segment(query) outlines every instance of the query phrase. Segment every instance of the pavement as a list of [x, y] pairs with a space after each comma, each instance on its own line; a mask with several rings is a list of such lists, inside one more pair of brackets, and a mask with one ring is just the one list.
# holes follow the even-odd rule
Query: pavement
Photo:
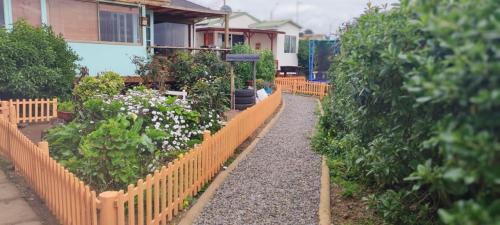
[[7, 177], [5, 173], [0, 169], [0, 224], [5, 225], [43, 225], [42, 221], [24, 198], [20, 191], [17, 188]]

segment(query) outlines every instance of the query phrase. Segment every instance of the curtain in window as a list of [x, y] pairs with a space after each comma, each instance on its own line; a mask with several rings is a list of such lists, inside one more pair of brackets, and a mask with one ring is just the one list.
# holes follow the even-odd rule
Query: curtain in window
[[139, 15], [139, 11], [138, 7], [133, 7], [118, 5], [100, 4], [99, 17], [100, 15], [100, 29], [101, 41], [117, 42], [138, 43], [141, 41], [140, 36]]
[[171, 23], [165, 22], [163, 23], [159, 23], [154, 25], [154, 29], [155, 33], [154, 36], [154, 40], [155, 44], [161, 46], [184, 47], [188, 47], [188, 24]]
[[296, 36], [286, 35], [285, 37], [285, 41], [284, 52], [287, 53], [296, 53], [297, 49], [297, 38]]
[[0, 26], [4, 26], [5, 25], [4, 14], [4, 5], [2, 0], [0, 0]]
[[97, 2], [90, 2], [71, 0], [47, 0], [48, 17], [50, 25], [56, 34], [62, 34], [65, 39], [76, 41], [98, 41]]
[[37, 26], [41, 25], [41, 5], [40, 0], [15, 0], [13, 1], [12, 2], [12, 13], [14, 22], [19, 20], [21, 19], [25, 19], [28, 23], [32, 25]]

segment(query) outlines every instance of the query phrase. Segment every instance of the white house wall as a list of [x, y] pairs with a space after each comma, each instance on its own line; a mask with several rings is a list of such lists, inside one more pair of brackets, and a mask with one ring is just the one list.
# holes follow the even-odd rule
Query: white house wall
[[[298, 66], [298, 56], [297, 52], [295, 53], [284, 53], [285, 34], [280, 34], [279, 33], [277, 43], [278, 41], [277, 53], [278, 67], [285, 66]], [[297, 27], [289, 23], [287, 23], [278, 28], [279, 31], [282, 31], [286, 33], [286, 35], [291, 35], [296, 36], [296, 44], [297, 48], [296, 51], [298, 51], [299, 37], [300, 28]]]
[[231, 19], [230, 20], [229, 24], [231, 28], [247, 28], [252, 24], [259, 22], [245, 14]]

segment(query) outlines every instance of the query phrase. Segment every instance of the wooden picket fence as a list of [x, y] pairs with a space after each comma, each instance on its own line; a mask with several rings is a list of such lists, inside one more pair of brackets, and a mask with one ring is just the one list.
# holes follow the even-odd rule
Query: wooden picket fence
[[327, 83], [319, 82], [314, 82], [308, 81], [303, 77], [287, 77], [283, 78], [275, 78], [275, 85], [283, 90], [287, 92], [303, 94], [317, 96], [321, 99], [328, 94], [330, 87]]
[[166, 224], [182, 210], [184, 202], [188, 197], [195, 196], [205, 184], [212, 180], [217, 173], [222, 169], [223, 165], [234, 153], [237, 147], [241, 145], [253, 133], [274, 113], [281, 103], [281, 90], [279, 90], [263, 101], [240, 113], [223, 128], [213, 135], [205, 131], [203, 143], [197, 146], [181, 158], [175, 160], [152, 175], [148, 175], [145, 180], [139, 180], [136, 185], [129, 185], [126, 193], [122, 190], [118, 192], [106, 192], [100, 195], [101, 207], [100, 214], [111, 215], [106, 217], [101, 217], [100, 224], [115, 225], [136, 225]]
[[52, 99], [22, 99], [8, 100], [9, 104], [14, 106], [16, 110], [17, 114], [17, 122], [20, 123], [43, 122], [47, 122], [52, 119], [57, 117], [57, 97]]
[[280, 87], [276, 92], [263, 101], [240, 113], [223, 128], [213, 135], [208, 132], [204, 132], [204, 141], [191, 150], [183, 157], [175, 160], [159, 170], [134, 184], [129, 185], [126, 194], [124, 190], [102, 192], [99, 196], [80, 180], [49, 156], [48, 142], [33, 143], [17, 129], [17, 123], [24, 120], [18, 119], [17, 108], [19, 104], [4, 101], [0, 103], [0, 153], [10, 160], [15, 167], [25, 178], [32, 189], [37, 193], [62, 225], [153, 225], [166, 224], [176, 216], [183, 207], [186, 199], [195, 195], [221, 170], [223, 165], [234, 153], [236, 149], [247, 139], [274, 113], [281, 103], [282, 98]]
[[61, 224], [68, 225], [97, 225], [97, 202], [96, 193], [75, 176], [49, 156], [48, 142], [40, 142], [35, 144], [25, 136], [20, 131], [17, 127], [18, 119], [15, 106], [6, 101], [1, 102], [2, 109], [0, 116], [0, 153], [10, 160], [15, 168], [25, 179], [33, 191], [44, 201], [46, 205]]

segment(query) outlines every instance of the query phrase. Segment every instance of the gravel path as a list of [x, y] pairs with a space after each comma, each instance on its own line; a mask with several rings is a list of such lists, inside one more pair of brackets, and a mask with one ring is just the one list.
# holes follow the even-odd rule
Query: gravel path
[[284, 95], [285, 108], [277, 122], [265, 136], [257, 143], [256, 147], [238, 166], [227, 178], [204, 209], [194, 224], [201, 225], [213, 225], [280, 224], [307, 225], [318, 224], [318, 216], [320, 193], [321, 157], [310, 149], [309, 140], [316, 122], [315, 110], [317, 105], [315, 98], [288, 95]]

